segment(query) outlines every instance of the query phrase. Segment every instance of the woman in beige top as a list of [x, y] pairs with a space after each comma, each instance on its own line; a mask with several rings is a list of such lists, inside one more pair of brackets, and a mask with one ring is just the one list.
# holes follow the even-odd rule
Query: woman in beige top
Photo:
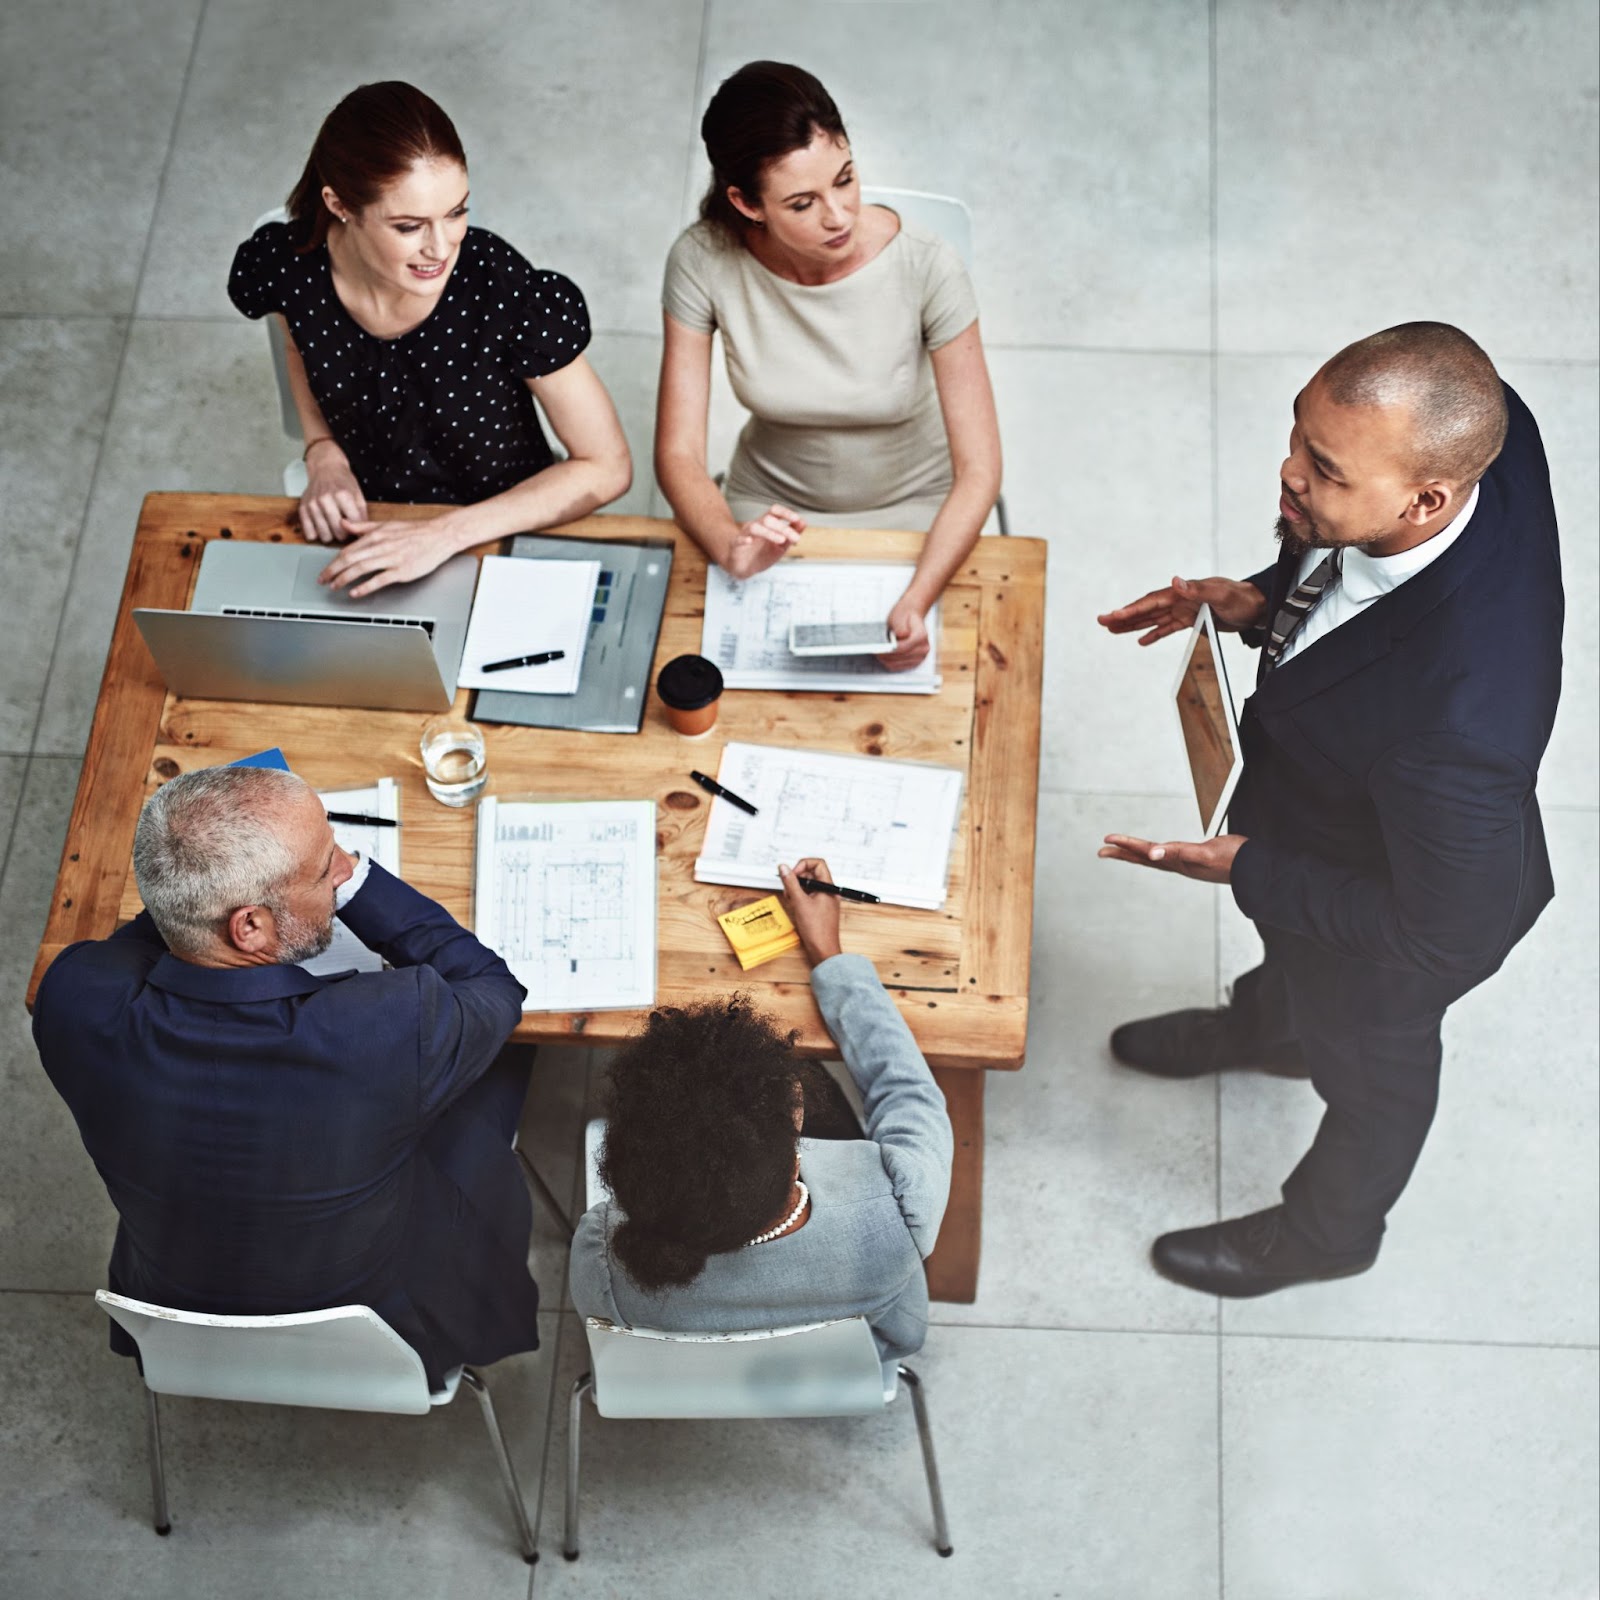
[[[928, 530], [914, 576], [888, 617], [898, 648], [881, 659], [891, 670], [914, 667], [929, 651], [925, 615], [972, 547], [1000, 489], [1000, 446], [972, 288], [961, 260], [948, 245], [881, 206], [863, 206], [846, 132], [834, 103], [818, 80], [795, 66], [756, 61], [721, 84], [701, 124], [714, 175], [697, 223], [680, 236], [668, 259], [663, 292], [665, 336], [655, 444], [655, 472], [678, 521], [731, 576], [747, 577], [773, 564], [799, 539], [809, 523]], [[721, 493], [709, 476], [706, 448], [713, 332], [721, 330], [734, 393], [750, 412]]]

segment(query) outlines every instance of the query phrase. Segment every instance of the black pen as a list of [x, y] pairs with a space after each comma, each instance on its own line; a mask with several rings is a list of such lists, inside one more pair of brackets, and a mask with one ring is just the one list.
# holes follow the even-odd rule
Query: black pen
[[837, 896], [848, 900], [866, 903], [881, 903], [880, 897], [865, 891], [840, 886], [811, 877], [797, 875], [796, 882], [807, 892], [820, 892]]
[[495, 672], [522, 667], [541, 665], [564, 659], [566, 653], [560, 649], [539, 652], [516, 658], [511, 658], [486, 664], [480, 669], [485, 672]]
[[713, 779], [697, 771], [691, 771], [690, 775], [693, 780], [708, 793], [723, 798], [752, 816], [759, 815], [755, 806], [723, 787]]
[[330, 822], [361, 826], [396, 827], [400, 824], [395, 820], [381, 817], [334, 811], [327, 811], [327, 817]]

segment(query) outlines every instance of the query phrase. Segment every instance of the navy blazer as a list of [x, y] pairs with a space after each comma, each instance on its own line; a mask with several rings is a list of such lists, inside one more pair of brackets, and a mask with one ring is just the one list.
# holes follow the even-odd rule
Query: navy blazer
[[274, 1314], [355, 1303], [370, 1305], [423, 1356], [431, 1383], [460, 1361], [486, 1362], [536, 1345], [537, 1291], [525, 1268], [532, 1210], [510, 1143], [471, 1117], [471, 1094], [519, 1019], [524, 991], [504, 963], [439, 906], [374, 864], [341, 919], [395, 970], [317, 977], [292, 964], [213, 970], [171, 955], [147, 913], [105, 940], [69, 945], [46, 972], [37, 996], [33, 1030], [45, 1070], [69, 1106], [120, 1217], [109, 1275], [113, 1290], [176, 1308], [224, 1314]]
[[[1479, 502], [1466, 529], [1445, 553], [1409, 580], [1259, 678], [1240, 720], [1245, 768], [1230, 810], [1230, 829], [1247, 837], [1232, 866], [1232, 892], [1289, 976], [1296, 1015], [1303, 1025], [1337, 1029], [1417, 1020], [1442, 1009], [1496, 970], [1554, 894], [1535, 785], [1559, 698], [1563, 607], [1557, 528], [1546, 459], [1536, 423], [1521, 399], [1507, 386], [1509, 425], [1504, 448], [1481, 481]], [[1296, 580], [1299, 556], [1285, 548], [1274, 567], [1250, 579], [1267, 594], [1270, 619]]]

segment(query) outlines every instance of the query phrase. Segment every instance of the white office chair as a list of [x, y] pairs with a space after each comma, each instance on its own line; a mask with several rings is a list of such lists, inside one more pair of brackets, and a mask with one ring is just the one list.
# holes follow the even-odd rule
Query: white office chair
[[[916, 190], [862, 186], [862, 201], [866, 204], [882, 205], [896, 212], [903, 221], [937, 234], [960, 255], [969, 272], [974, 268], [973, 239], [973, 219], [969, 207], [960, 198]], [[1003, 491], [996, 499], [995, 514], [998, 533], [1008, 537], [1011, 532]]]
[[[586, 1397], [607, 1418], [690, 1419], [789, 1418], [879, 1414], [897, 1398], [898, 1382], [885, 1383], [881, 1359], [864, 1316], [752, 1332], [684, 1334], [618, 1326], [593, 1317], [584, 1322], [593, 1367], [575, 1382], [569, 1401], [568, 1461], [563, 1552], [568, 1561], [578, 1560], [582, 1405]], [[952, 1553], [926, 1399], [918, 1375], [901, 1363], [895, 1374], [910, 1389], [935, 1525], [935, 1546], [942, 1557]], [[606, 1124], [594, 1118], [585, 1129], [586, 1207], [591, 1207], [608, 1197], [597, 1168]]]
[[[293, 443], [304, 446], [304, 435], [289, 383], [285, 341], [283, 331], [275, 314], [264, 319], [279, 394], [282, 423], [285, 435]], [[308, 480], [308, 472], [303, 458], [298, 456], [286, 463], [283, 472], [284, 494], [298, 499], [304, 493]], [[250, 229], [252, 234], [267, 223], [289, 221], [289, 213], [280, 206], [258, 217]]]
[[420, 1355], [367, 1306], [350, 1306], [279, 1316], [223, 1316], [189, 1313], [98, 1290], [95, 1300], [138, 1344], [146, 1389], [148, 1447], [155, 1531], [162, 1536], [170, 1533], [157, 1396], [163, 1394], [243, 1402], [416, 1415], [450, 1402], [463, 1380], [478, 1399], [515, 1521], [524, 1559], [530, 1565], [538, 1559], [518, 1480], [487, 1388], [479, 1372], [465, 1365], [449, 1372], [440, 1391], [430, 1393]]

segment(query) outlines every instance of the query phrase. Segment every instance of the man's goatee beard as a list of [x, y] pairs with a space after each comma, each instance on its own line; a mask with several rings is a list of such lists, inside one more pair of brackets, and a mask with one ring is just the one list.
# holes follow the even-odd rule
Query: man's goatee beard
[[1310, 549], [1325, 547], [1320, 540], [1305, 535], [1287, 517], [1280, 515], [1275, 522], [1274, 533], [1278, 542], [1295, 555], [1302, 555]]

